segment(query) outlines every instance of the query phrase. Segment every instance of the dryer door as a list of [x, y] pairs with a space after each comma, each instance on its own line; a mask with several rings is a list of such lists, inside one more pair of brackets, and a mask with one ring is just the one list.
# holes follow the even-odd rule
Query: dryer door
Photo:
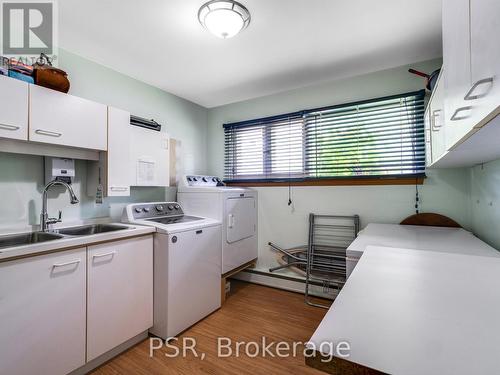
[[256, 203], [254, 197], [239, 197], [237, 198], [228, 198], [226, 201], [226, 212], [227, 242], [230, 243], [236, 242], [254, 235], [256, 231]]

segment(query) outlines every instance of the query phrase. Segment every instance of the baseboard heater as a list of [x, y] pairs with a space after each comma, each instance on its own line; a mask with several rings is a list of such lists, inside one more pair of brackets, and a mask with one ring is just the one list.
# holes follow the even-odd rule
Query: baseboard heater
[[[233, 276], [233, 278], [253, 283], [304, 294], [302, 287], [305, 287], [305, 279], [303, 278], [276, 274], [254, 269], [245, 269], [238, 274]], [[327, 293], [322, 293], [323, 283], [312, 280], [309, 284], [315, 289], [310, 291], [312, 296], [329, 299], [334, 299], [334, 297]], [[251, 275], [255, 275], [258, 279], [253, 278]], [[272, 279], [276, 279], [276, 283], [271, 281]], [[299, 289], [298, 285], [302, 285]], [[244, 275], [248, 275], [248, 278]]]

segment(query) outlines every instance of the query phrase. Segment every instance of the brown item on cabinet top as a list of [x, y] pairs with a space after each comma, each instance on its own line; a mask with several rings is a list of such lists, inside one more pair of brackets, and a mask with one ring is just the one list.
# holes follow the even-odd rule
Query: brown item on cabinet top
[[443, 227], [462, 228], [462, 226], [453, 220], [443, 215], [438, 214], [434, 213], [418, 213], [420, 214], [415, 214], [404, 219], [400, 224], [403, 225], [413, 225], [428, 226]]
[[44, 87], [48, 88], [65, 93], [69, 93], [68, 92], [70, 88], [70, 83], [67, 77], [68, 76], [66, 72], [60, 69], [52, 67], [51, 61], [46, 55], [42, 53], [40, 57], [34, 65], [34, 78], [35, 84]]

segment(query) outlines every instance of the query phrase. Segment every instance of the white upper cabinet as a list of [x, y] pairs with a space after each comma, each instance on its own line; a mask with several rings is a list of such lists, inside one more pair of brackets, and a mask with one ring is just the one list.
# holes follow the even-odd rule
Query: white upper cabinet
[[25, 82], [1, 75], [0, 76], [0, 103], [2, 104], [2, 108], [0, 111], [0, 137], [21, 140], [28, 140], [28, 84]]
[[130, 163], [130, 113], [113, 107], [108, 107], [108, 136], [107, 169], [107, 181], [106, 188], [108, 196], [130, 196], [130, 185], [132, 177], [131, 171], [129, 167]]
[[31, 84], [30, 93], [29, 140], [39, 142], [97, 150], [107, 150], [107, 106], [74, 96], [37, 86]]
[[470, 34], [469, 11], [469, 0], [443, 0], [443, 59], [445, 102], [447, 130], [446, 146], [450, 148], [458, 141], [472, 130], [474, 125], [470, 118], [471, 114], [470, 104], [465, 102], [464, 98], [465, 94], [470, 87], [471, 80], [470, 73]]
[[500, 51], [498, 38], [500, 37], [500, 0], [470, 0], [470, 20], [471, 42], [471, 85], [468, 91], [465, 95], [465, 100], [473, 107], [479, 122], [476, 127], [482, 126], [494, 116], [498, 111], [500, 104]]
[[[440, 167], [464, 167], [497, 159], [500, 155], [500, 148], [498, 148], [498, 137], [492, 135], [499, 133], [495, 128], [499, 126], [498, 115], [500, 111], [500, 48], [498, 48], [498, 37], [500, 33], [500, 0], [443, 0], [443, 41], [444, 121], [441, 132], [431, 134], [433, 148], [432, 153], [433, 165]], [[444, 137], [445, 150], [440, 150], [440, 137]], [[444, 154], [437, 161], [435, 144], [437, 144], [437, 152]], [[432, 118], [428, 117], [429, 125]]]
[[444, 73], [444, 68], [439, 77], [429, 102], [426, 114], [426, 129], [427, 135], [426, 142], [428, 142], [426, 151], [427, 153], [427, 163], [430, 165], [438, 160], [447, 152], [445, 139], [446, 141], [445, 112], [444, 81], [443, 79]]

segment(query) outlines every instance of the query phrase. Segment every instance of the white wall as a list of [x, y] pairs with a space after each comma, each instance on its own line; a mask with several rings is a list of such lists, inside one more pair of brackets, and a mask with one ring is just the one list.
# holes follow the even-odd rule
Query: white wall
[[500, 159], [480, 166], [476, 166], [470, 169], [471, 197], [471, 218], [473, 231], [483, 240], [500, 251]]
[[[186, 173], [203, 173], [206, 169], [206, 134], [207, 110], [198, 105], [131, 78], [66, 51], [60, 50], [59, 67], [67, 71], [71, 82], [70, 94], [72, 94], [127, 110], [136, 115], [157, 120], [172, 137], [181, 141], [181, 155]], [[39, 156], [0, 153], [0, 231], [25, 230], [39, 223], [39, 216], [41, 208], [41, 196], [44, 183], [43, 158]], [[86, 196], [86, 174], [87, 170], [85, 161], [77, 161], [74, 188], [80, 200], [80, 204], [70, 206], [68, 197], [62, 188], [57, 187], [49, 196], [49, 215], [56, 216], [58, 210], [62, 210], [64, 225], [86, 219], [108, 217], [119, 219], [123, 207], [126, 203], [140, 201], [175, 200], [176, 188], [133, 188], [129, 198], [107, 198], [102, 205], [96, 205], [92, 199]]]
[[[335, 186], [330, 187], [295, 187], [292, 189], [294, 205], [293, 209], [287, 206], [288, 189], [284, 187], [259, 187], [259, 258], [258, 269], [265, 270], [275, 264], [275, 256], [266, 245], [270, 241], [285, 247], [297, 246], [307, 242], [307, 217], [310, 212], [346, 215], [359, 214], [363, 226], [370, 222], [398, 223], [405, 217], [414, 213], [415, 186]], [[224, 141], [222, 123], [256, 118], [304, 109], [344, 103], [417, 90], [423, 88], [423, 81], [407, 72], [408, 66], [402, 67], [326, 83], [292, 91], [210, 109], [208, 116], [208, 169], [210, 174], [223, 175]], [[419, 187], [421, 200], [421, 211], [431, 211], [448, 215], [466, 227], [470, 227], [470, 216], [468, 170], [463, 169], [448, 170], [428, 170], [425, 184]], [[439, 59], [411, 65], [416, 68], [430, 73], [442, 64]]]

